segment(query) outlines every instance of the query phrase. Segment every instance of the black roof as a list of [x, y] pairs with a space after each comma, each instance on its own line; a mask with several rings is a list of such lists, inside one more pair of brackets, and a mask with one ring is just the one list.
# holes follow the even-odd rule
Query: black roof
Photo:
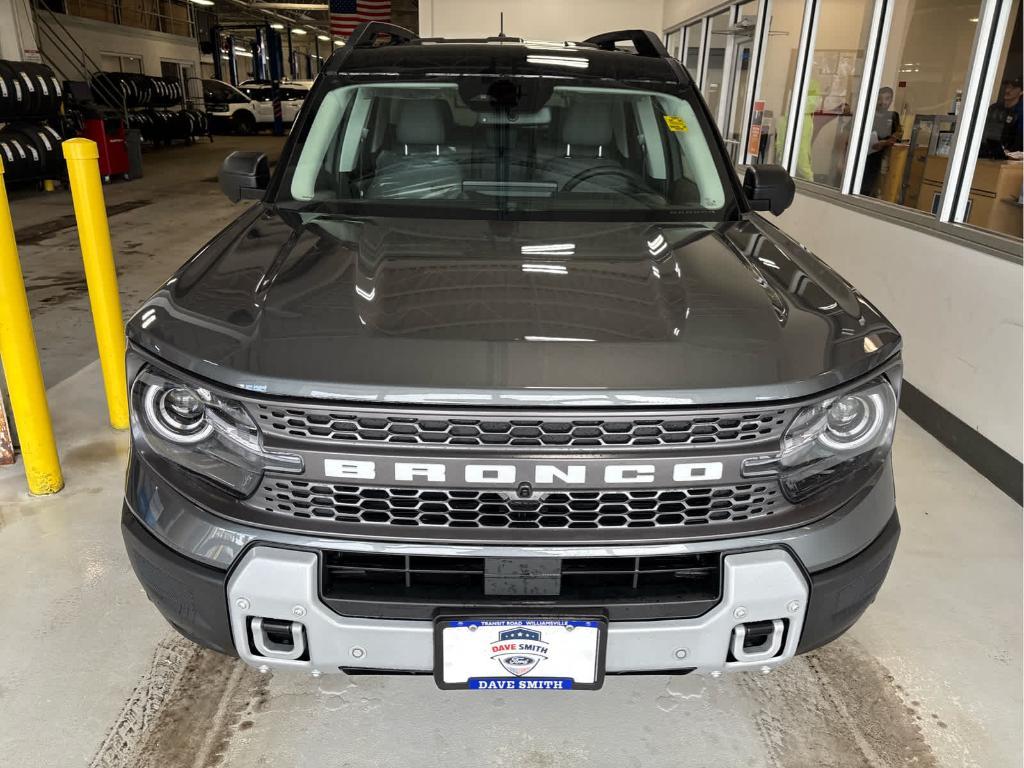
[[[400, 72], [404, 75], [419, 76], [450, 73], [465, 74], [498, 74], [519, 75], [533, 73], [546, 76], [675, 84], [690, 84], [690, 79], [680, 64], [670, 58], [657, 37], [649, 32], [631, 30], [599, 36], [582, 42], [557, 43], [525, 40], [506, 36], [474, 39], [422, 39], [407, 31], [388, 26], [378, 33], [371, 24], [363, 32], [358, 28], [345, 46], [334, 53], [324, 69], [329, 72], [368, 75]], [[394, 35], [387, 45], [372, 44], [381, 39], [380, 34]], [[632, 46], [629, 50], [617, 48], [616, 42], [626, 42]], [[391, 33], [392, 28], [404, 34]]]

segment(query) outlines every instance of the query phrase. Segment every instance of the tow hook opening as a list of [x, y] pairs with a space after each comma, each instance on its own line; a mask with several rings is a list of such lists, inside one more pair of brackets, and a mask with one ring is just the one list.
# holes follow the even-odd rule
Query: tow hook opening
[[279, 660], [309, 660], [304, 626], [300, 622], [259, 617], [250, 617], [248, 622], [250, 638], [250, 649], [255, 655]]
[[774, 658], [782, 653], [788, 622], [784, 618], [764, 621], [742, 623], [734, 628], [728, 661], [745, 662], [755, 662], [768, 660]]

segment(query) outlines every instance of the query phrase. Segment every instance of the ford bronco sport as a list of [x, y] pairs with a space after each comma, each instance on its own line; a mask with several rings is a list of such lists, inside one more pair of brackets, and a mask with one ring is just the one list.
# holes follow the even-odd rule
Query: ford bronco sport
[[900, 336], [881, 314], [841, 277], [757, 212], [781, 213], [794, 197], [793, 181], [778, 166], [751, 166], [740, 184], [700, 95], [686, 71], [649, 31], [609, 33], [577, 43], [534, 43], [504, 36], [470, 40], [421, 39], [398, 27], [371, 23], [334, 53], [312, 90], [272, 176], [265, 156], [238, 152], [225, 159], [219, 181], [231, 199], [259, 199], [185, 264], [133, 317], [128, 326], [132, 444], [122, 525], [130, 561], [153, 603], [184, 636], [269, 671], [432, 674], [441, 688], [600, 688], [606, 674], [766, 671], [845, 632], [875, 598], [899, 536], [890, 453], [901, 381]]

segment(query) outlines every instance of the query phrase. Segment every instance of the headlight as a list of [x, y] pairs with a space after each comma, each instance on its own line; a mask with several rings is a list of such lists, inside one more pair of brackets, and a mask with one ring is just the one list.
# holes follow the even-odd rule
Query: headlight
[[891, 447], [897, 408], [897, 398], [890, 382], [883, 376], [854, 391], [801, 410], [783, 437], [781, 454], [777, 463], [782, 490], [791, 501], [801, 501], [822, 490], [848, 479], [851, 473], [877, 466]]
[[132, 389], [132, 426], [137, 445], [144, 451], [148, 449], [188, 469], [215, 481], [247, 497], [253, 492], [266, 470], [297, 472], [302, 471], [302, 459], [295, 455], [268, 451], [262, 447], [258, 429], [246, 410], [236, 401], [222, 397], [203, 387], [187, 383], [147, 368], [135, 379]]

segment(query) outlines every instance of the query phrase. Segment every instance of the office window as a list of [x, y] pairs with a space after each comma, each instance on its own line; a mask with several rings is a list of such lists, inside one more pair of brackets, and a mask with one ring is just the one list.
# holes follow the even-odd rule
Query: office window
[[100, 53], [100, 66], [102, 71], [111, 72], [143, 73], [143, 64], [142, 57], [128, 54], [118, 54]]
[[795, 173], [797, 177], [836, 188], [840, 187], [849, 146], [854, 112], [858, 105], [860, 83], [865, 61], [865, 51], [871, 23], [873, 7], [873, 0], [821, 0], [814, 48], [806, 81], [804, 112], [799, 134], [796, 138]]
[[[777, 164], [782, 162], [782, 149], [788, 121], [788, 114], [794, 86], [796, 66], [804, 12], [804, 0], [775, 0], [772, 4], [769, 31], [764, 48], [761, 84], [755, 95], [755, 105], [763, 103], [764, 107], [760, 115], [755, 112], [755, 117], [760, 117], [760, 140], [756, 156], [751, 159], [754, 164]], [[753, 109], [753, 104], [744, 108]]]
[[718, 120], [723, 91], [725, 86], [723, 82], [725, 71], [726, 52], [728, 47], [729, 37], [728, 30], [731, 25], [731, 10], [727, 10], [709, 18], [710, 32], [708, 39], [708, 46], [705, 52], [705, 73], [702, 92], [713, 118]]
[[692, 77], [696, 79], [699, 75], [700, 51], [702, 28], [702, 22], [697, 22], [684, 28], [684, 41], [683, 39], [684, 53], [683, 64], [690, 73]]
[[970, 188], [965, 224], [1019, 238], [1022, 236], [1022, 187], [1024, 180], [1021, 161], [1024, 139], [1024, 118], [1022, 114], [1022, 22], [1021, 1], [1017, 0], [1012, 11], [1000, 56], [998, 74], [985, 117], [981, 144]]
[[888, 45], [883, 57], [881, 87], [874, 96], [875, 108], [865, 127], [867, 146], [862, 183], [855, 193], [934, 213], [944, 184], [953, 133], [957, 125], [980, 9], [980, 0], [907, 0], [894, 4]]
[[671, 56], [675, 58], [680, 58], [680, 49], [682, 34], [681, 28], [670, 32], [666, 35], [665, 46]]

